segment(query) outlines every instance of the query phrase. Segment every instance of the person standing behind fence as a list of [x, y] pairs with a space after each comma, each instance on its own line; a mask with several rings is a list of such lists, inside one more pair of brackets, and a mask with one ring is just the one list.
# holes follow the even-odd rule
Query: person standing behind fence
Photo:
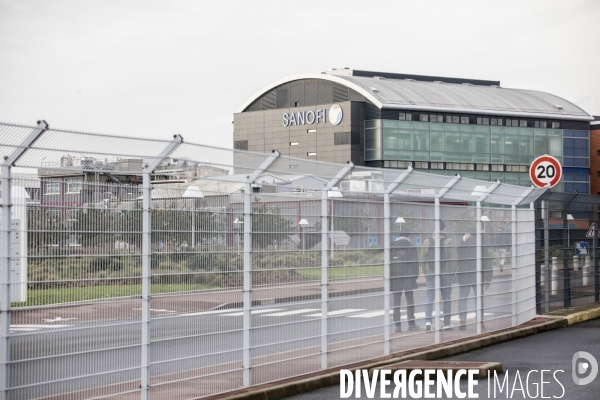
[[504, 223], [500, 225], [496, 233], [497, 254], [499, 261], [499, 269], [501, 273], [504, 268], [506, 257], [507, 251], [511, 244], [512, 240], [512, 228], [511, 223], [509, 218], [506, 218]]
[[459, 244], [457, 253], [459, 258], [455, 278], [459, 284], [459, 315], [460, 321], [459, 330], [466, 330], [467, 308], [467, 299], [472, 288], [475, 302], [475, 309], [477, 309], [477, 292], [476, 288], [477, 278], [477, 246], [475, 234], [476, 230], [472, 227], [468, 227]]
[[390, 277], [391, 275], [390, 289], [392, 293], [393, 307], [393, 320], [395, 324], [395, 332], [401, 332], [401, 316], [400, 309], [402, 292], [404, 292], [407, 304], [408, 331], [418, 331], [419, 327], [415, 321], [415, 310], [413, 292], [417, 287], [417, 278], [419, 273], [419, 269], [417, 249], [413, 246], [410, 240], [406, 237], [401, 237], [392, 243], [391, 248], [391, 258]]
[[[444, 221], [440, 221], [440, 277], [441, 284], [440, 291], [443, 302], [444, 324], [443, 329], [453, 329], [451, 322], [451, 295], [453, 274], [456, 270], [457, 251], [453, 241], [446, 233], [446, 225]], [[430, 331], [432, 325], [433, 303], [435, 299], [435, 232], [431, 237], [427, 238], [419, 250], [419, 259], [422, 264], [426, 279], [426, 301], [425, 305], [426, 325], [426, 331]]]

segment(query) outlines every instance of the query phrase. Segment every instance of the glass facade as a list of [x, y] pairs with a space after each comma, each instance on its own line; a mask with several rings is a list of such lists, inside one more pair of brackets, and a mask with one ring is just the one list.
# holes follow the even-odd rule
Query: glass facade
[[498, 179], [506, 183], [521, 185], [531, 185], [527, 168], [537, 156], [548, 154], [558, 159], [564, 167], [564, 178], [556, 187], [558, 191], [589, 193], [589, 132], [537, 127], [450, 123], [384, 119], [365, 121], [365, 161], [382, 160], [384, 167], [399, 168], [408, 161], [422, 168], [425, 161], [435, 165], [436, 172], [449, 175], [459, 173], [465, 177], [492, 180]]

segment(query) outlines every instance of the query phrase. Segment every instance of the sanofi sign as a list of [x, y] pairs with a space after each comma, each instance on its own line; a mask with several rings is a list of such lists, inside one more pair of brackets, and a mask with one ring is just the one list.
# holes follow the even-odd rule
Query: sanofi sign
[[[319, 109], [317, 110], [301, 111], [283, 114], [283, 126], [308, 125], [323, 123], [325, 123], [327, 119], [327, 109]], [[329, 122], [333, 125], [338, 125], [342, 122], [343, 115], [342, 108], [338, 105], [333, 105], [329, 110], [328, 116]]]

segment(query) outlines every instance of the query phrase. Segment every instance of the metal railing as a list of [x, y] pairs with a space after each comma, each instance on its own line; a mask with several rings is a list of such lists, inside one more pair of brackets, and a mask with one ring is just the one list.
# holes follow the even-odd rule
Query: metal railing
[[[0, 360], [0, 399], [45, 398], [193, 398], [212, 395], [362, 361], [393, 353], [523, 324], [536, 316], [536, 236], [534, 203], [546, 190], [403, 170], [364, 168], [283, 157], [277, 152], [262, 154], [186, 143], [179, 135], [168, 141], [54, 130], [41, 121], [36, 127], [0, 123], [2, 215], [1, 237]], [[14, 167], [34, 172], [30, 179], [22, 174], [12, 177]], [[86, 162], [60, 162], [75, 157]]]

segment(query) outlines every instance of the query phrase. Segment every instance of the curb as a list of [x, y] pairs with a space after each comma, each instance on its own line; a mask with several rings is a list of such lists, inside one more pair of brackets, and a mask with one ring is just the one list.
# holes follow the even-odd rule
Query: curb
[[[565, 315], [555, 315], [560, 312], [539, 316], [551, 320], [534, 326], [518, 328], [504, 332], [492, 333], [488, 336], [480, 337], [457, 343], [452, 343], [435, 348], [399, 356], [390, 355], [372, 363], [355, 364], [345, 367], [353, 371], [357, 369], [370, 369], [410, 360], [435, 360], [452, 356], [483, 348], [489, 346], [553, 330], [600, 317], [600, 305], [595, 302], [595, 307], [585, 306], [562, 311]], [[340, 380], [339, 368], [324, 371], [317, 376], [286, 382], [263, 388], [247, 388], [245, 392], [218, 398], [229, 400], [276, 400], [339, 384]], [[576, 311], [583, 308], [583, 311]]]

